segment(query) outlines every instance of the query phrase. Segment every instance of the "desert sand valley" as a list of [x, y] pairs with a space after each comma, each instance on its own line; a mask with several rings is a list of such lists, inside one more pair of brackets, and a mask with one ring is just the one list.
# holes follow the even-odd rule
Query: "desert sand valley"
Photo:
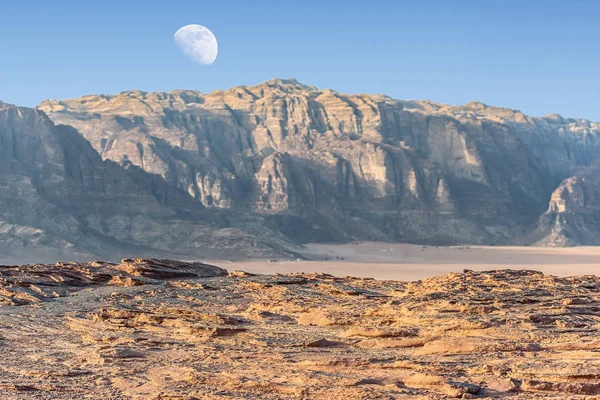
[[343, 245], [309, 244], [298, 250], [307, 260], [290, 259], [256, 260], [240, 262], [231, 262], [220, 260], [210, 261], [231, 269], [243, 269], [250, 272], [265, 274], [275, 273], [321, 272], [341, 276], [348, 275], [356, 277], [395, 280], [417, 280], [443, 274], [462, 272], [463, 269], [481, 270], [500, 269], [530, 269], [559, 276], [600, 274], [600, 247], [569, 247], [565, 248], [539, 247], [515, 247], [461, 246], [445, 247], [390, 243], [362, 242]]

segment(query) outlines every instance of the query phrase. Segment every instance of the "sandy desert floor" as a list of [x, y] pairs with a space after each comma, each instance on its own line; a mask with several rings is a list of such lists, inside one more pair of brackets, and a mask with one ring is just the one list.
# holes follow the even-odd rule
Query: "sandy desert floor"
[[416, 280], [452, 272], [460, 272], [466, 268], [478, 271], [494, 269], [531, 269], [558, 276], [600, 274], [600, 247], [553, 248], [531, 247], [475, 247], [471, 246], [449, 247], [435, 247], [403, 244], [363, 242], [345, 245], [333, 245], [309, 244], [301, 252], [309, 259], [328, 259], [327, 261], [269, 260], [259, 260], [239, 262], [231, 262], [220, 260], [210, 261], [231, 269], [241, 269], [255, 273], [323, 272], [338, 276], [370, 277], [377, 279], [406, 280]]

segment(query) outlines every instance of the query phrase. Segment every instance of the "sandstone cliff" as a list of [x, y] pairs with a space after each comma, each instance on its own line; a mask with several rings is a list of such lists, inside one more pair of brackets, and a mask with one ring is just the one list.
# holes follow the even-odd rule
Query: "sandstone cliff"
[[538, 244], [553, 246], [562, 246], [583, 245], [600, 246], [600, 159], [588, 167], [582, 169], [573, 176], [564, 180], [552, 194], [548, 210], [541, 218], [537, 234], [540, 238]]
[[[123, 92], [115, 96], [87, 96], [72, 100], [43, 102], [39, 107], [55, 122], [74, 126], [105, 159], [132, 165], [162, 177], [169, 185], [189, 193], [199, 203], [212, 210], [233, 210], [249, 215], [260, 215], [273, 228], [299, 243], [316, 235], [324, 240], [371, 239], [443, 244], [460, 243], [514, 243], [577, 244], [577, 240], [565, 242], [559, 237], [546, 237], [538, 219], [546, 212], [552, 194], [561, 183], [600, 154], [600, 125], [584, 120], [566, 119], [560, 116], [530, 117], [516, 110], [492, 107], [476, 102], [456, 107], [424, 101], [399, 101], [383, 95], [346, 95], [327, 89], [322, 90], [290, 80], [274, 80], [250, 87], [243, 86], [206, 94], [193, 91], [175, 91], [168, 93]], [[533, 241], [530, 231], [539, 232]]]
[[117, 164], [109, 160], [104, 161], [86, 140], [72, 127], [55, 125], [42, 111], [17, 107], [0, 103], [0, 245], [0, 261], [5, 262], [62, 259], [69, 257], [86, 260], [93, 257], [116, 258], [129, 255], [177, 254], [182, 257], [216, 256], [219, 250], [227, 250], [232, 257], [237, 253], [251, 256], [254, 250], [261, 254], [277, 253], [277, 238], [262, 242], [255, 237], [269, 238], [268, 232], [250, 235], [232, 226], [226, 216], [216, 215], [175, 187], [167, 184], [160, 176], [152, 175], [129, 163]]

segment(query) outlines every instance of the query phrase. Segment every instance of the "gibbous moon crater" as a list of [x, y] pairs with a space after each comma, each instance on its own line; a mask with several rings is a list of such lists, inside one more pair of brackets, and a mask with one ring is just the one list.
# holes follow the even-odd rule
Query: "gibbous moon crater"
[[209, 29], [201, 25], [191, 24], [181, 28], [175, 33], [174, 38], [177, 45], [185, 55], [194, 61], [202, 65], [212, 65], [216, 59], [218, 51], [218, 44], [215, 36]]

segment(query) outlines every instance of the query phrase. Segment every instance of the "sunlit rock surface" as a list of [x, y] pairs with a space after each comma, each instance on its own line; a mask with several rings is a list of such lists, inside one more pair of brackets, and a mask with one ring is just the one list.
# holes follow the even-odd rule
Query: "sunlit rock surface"
[[[554, 234], [539, 218], [547, 212], [552, 194], [559, 185], [600, 154], [600, 124], [580, 119], [569, 119], [556, 115], [534, 118], [517, 111], [474, 102], [458, 107], [423, 101], [399, 101], [383, 95], [348, 95], [304, 85], [296, 81], [276, 79], [251, 87], [242, 86], [206, 94], [193, 91], [175, 91], [168, 93], [125, 92], [114, 96], [86, 96], [79, 99], [43, 102], [39, 107], [55, 122], [74, 126], [106, 160], [135, 165], [148, 172], [161, 176], [170, 185], [186, 192], [207, 208], [298, 217], [322, 237], [337, 240], [385, 240], [441, 244], [464, 243], [500, 244], [504, 243], [561, 245], [584, 243]], [[307, 235], [306, 229], [297, 229], [299, 237], [290, 236], [287, 224], [271, 223], [271, 228], [286, 232], [293, 242]]]
[[279, 399], [302, 398], [360, 399], [457, 398], [582, 399], [600, 395], [599, 277], [587, 276], [561, 278], [532, 271], [506, 270], [482, 272], [467, 271], [413, 282], [388, 281], [314, 274], [255, 275], [237, 271], [229, 272], [207, 264], [136, 258], [113, 264], [102, 262], [0, 267], [0, 391], [2, 399], [232, 399]]

